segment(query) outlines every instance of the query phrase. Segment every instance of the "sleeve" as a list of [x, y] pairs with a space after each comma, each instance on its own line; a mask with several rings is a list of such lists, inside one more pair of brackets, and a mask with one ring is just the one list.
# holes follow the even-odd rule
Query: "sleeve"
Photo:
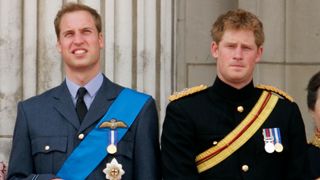
[[304, 123], [299, 109], [296, 103], [293, 103], [293, 105], [289, 127], [289, 159], [286, 179], [304, 179], [305, 174], [304, 173], [304, 169], [307, 164], [306, 157], [307, 147], [307, 143], [305, 129]]
[[10, 180], [20, 180], [25, 179], [36, 180], [34, 179], [40, 180], [51, 179], [55, 177], [53, 174], [37, 174], [34, 171], [32, 153], [31, 145], [31, 141], [29, 133], [27, 119], [23, 107], [23, 103], [19, 102], [18, 105], [18, 111], [14, 130], [12, 146], [10, 157], [9, 164], [7, 179]]
[[159, 131], [159, 125], [157, 111], [156, 107], [155, 102], [151, 97], [146, 103], [143, 108], [138, 117], [138, 123], [136, 131], [135, 139], [134, 154], [134, 179], [161, 180], [160, 156]]
[[187, 112], [183, 111], [176, 103], [177, 102], [173, 102], [168, 105], [166, 112], [161, 139], [161, 146], [162, 164], [163, 174], [164, 180], [194, 180], [199, 179], [198, 174], [195, 163], [196, 152], [195, 148], [195, 144], [196, 140], [194, 134], [194, 126], [190, 120], [188, 119]]

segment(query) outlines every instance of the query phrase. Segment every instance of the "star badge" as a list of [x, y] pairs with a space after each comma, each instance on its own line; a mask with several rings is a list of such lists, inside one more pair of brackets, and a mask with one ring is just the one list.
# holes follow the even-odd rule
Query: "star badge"
[[106, 179], [111, 180], [121, 180], [122, 175], [126, 172], [122, 169], [122, 165], [118, 163], [116, 159], [114, 157], [111, 162], [106, 164], [106, 168], [104, 169], [103, 170], [103, 171], [106, 175]]

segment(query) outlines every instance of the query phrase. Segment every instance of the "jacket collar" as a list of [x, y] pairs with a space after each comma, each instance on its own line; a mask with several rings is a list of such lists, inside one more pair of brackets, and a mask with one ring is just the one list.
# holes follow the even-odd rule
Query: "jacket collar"
[[112, 82], [104, 76], [102, 85], [98, 91], [96, 96], [91, 105], [89, 110], [82, 123], [80, 127], [80, 125], [75, 109], [74, 104], [73, 106], [71, 95], [68, 89], [65, 81], [58, 87], [53, 96], [54, 99], [56, 100], [54, 106], [55, 109], [64, 116], [64, 118], [76, 128], [80, 131], [83, 131], [102, 118], [102, 117], [107, 111], [114, 100], [118, 95], [123, 88], [120, 86]]
[[255, 96], [255, 89], [252, 81], [247, 85], [244, 87], [240, 89], [237, 89], [225, 83], [217, 77], [211, 89], [211, 91], [218, 94], [218, 96], [219, 96], [227, 100], [236, 102], [240, 102], [250, 98], [250, 97]]

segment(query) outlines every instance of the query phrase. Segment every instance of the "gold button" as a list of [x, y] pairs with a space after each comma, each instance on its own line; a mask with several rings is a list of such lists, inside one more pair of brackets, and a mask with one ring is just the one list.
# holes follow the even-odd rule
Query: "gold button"
[[241, 112], [245, 111], [244, 110], [243, 106], [238, 106], [237, 109], [237, 111], [241, 113]]
[[247, 172], [249, 170], [249, 166], [247, 165], [243, 165], [242, 168], [241, 168], [243, 172]]
[[44, 149], [47, 151], [51, 148], [50, 147], [49, 145], [46, 145]]
[[213, 141], [213, 144], [214, 146], [217, 145], [218, 142], [217, 141]]
[[78, 135], [78, 139], [81, 140], [84, 138], [84, 134], [82, 133]]

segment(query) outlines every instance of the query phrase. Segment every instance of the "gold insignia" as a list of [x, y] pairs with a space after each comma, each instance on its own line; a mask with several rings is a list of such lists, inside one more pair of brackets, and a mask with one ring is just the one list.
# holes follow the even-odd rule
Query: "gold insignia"
[[207, 87], [206, 85], [198, 85], [200, 86], [190, 87], [192, 88], [187, 88], [179, 92], [176, 92], [168, 98], [170, 100], [168, 101], [173, 101], [179, 99], [179, 98], [187, 96], [193, 94], [197, 92], [199, 92], [208, 88]]
[[267, 90], [275, 93], [279, 95], [292, 102], [293, 102], [293, 97], [292, 97], [285, 92], [273, 86], [269, 85], [266, 85], [260, 84], [255, 87], [257, 88]]
[[114, 119], [110, 119], [112, 120], [104, 122], [98, 127], [101, 128], [108, 128], [112, 129], [121, 128], [125, 128], [128, 126], [122, 121], [118, 121]]
[[315, 134], [312, 138], [312, 140], [308, 143], [314, 145], [316, 147], [320, 148], [320, 138], [316, 135]]

